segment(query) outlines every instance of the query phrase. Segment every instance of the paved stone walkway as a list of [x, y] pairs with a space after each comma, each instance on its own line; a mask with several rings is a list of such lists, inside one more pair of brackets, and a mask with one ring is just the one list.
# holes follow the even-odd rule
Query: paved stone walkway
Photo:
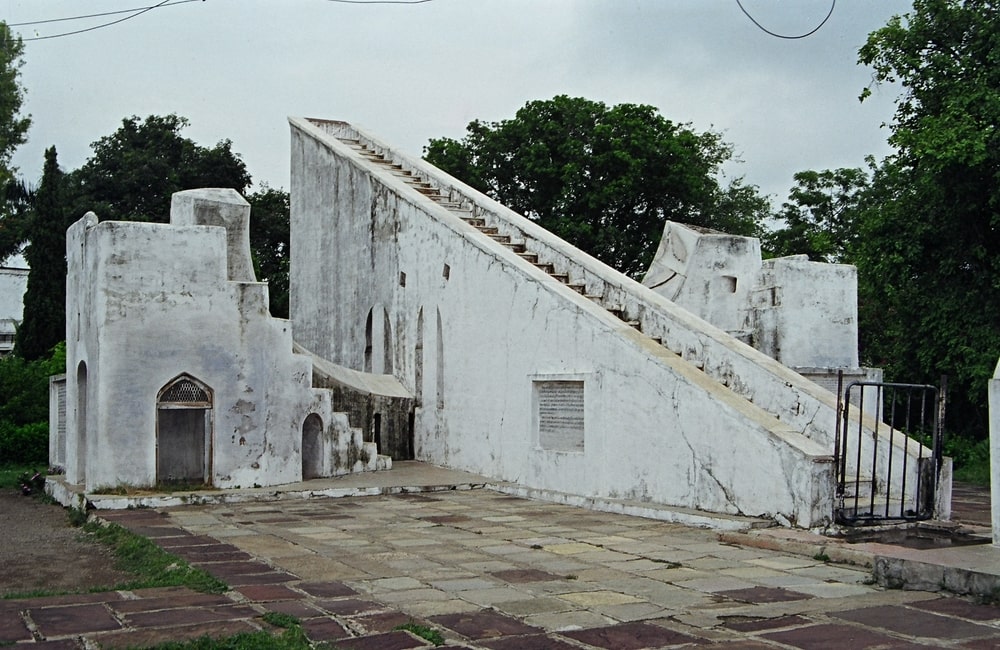
[[727, 650], [777, 648], [849, 650], [947, 647], [969, 649], [1000, 648], [1000, 608], [929, 592], [884, 590], [870, 583], [868, 570], [785, 553], [721, 543], [714, 531], [527, 500], [480, 489], [383, 496], [220, 505], [100, 513], [227, 581], [233, 590], [224, 595], [203, 595], [183, 589], [159, 589], [0, 602], [0, 641], [47, 648], [142, 647], [161, 641], [267, 628], [260, 616], [269, 610], [298, 616], [309, 638], [346, 650], [423, 648], [430, 644], [395, 626], [411, 621], [437, 628], [452, 647], [504, 650], [556, 650], [709, 647]]

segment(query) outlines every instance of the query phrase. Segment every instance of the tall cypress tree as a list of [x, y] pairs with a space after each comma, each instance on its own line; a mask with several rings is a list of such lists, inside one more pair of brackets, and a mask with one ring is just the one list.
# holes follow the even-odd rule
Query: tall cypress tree
[[15, 350], [18, 355], [27, 360], [35, 360], [46, 356], [54, 345], [65, 338], [65, 302], [67, 265], [66, 258], [65, 230], [68, 226], [64, 187], [64, 175], [58, 165], [56, 148], [51, 146], [46, 152], [42, 178], [36, 194], [28, 229], [30, 243], [24, 254], [30, 268], [24, 302], [24, 318], [17, 333]]

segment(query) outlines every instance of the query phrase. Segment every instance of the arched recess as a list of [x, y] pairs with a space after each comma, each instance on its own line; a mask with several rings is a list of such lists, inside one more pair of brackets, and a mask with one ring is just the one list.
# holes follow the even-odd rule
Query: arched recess
[[394, 344], [392, 332], [392, 326], [389, 313], [387, 309], [383, 307], [383, 367], [381, 372], [384, 374], [392, 374], [394, 369], [393, 356]]
[[373, 326], [373, 312], [374, 308], [369, 310], [366, 322], [365, 329], [364, 367], [363, 365], [363, 370], [368, 373], [372, 373], [372, 348]]
[[302, 427], [301, 456], [303, 481], [323, 477], [323, 464], [321, 439], [323, 428], [323, 422], [319, 415], [312, 413], [305, 418]]
[[181, 374], [163, 386], [157, 396], [156, 469], [156, 483], [198, 483], [211, 484], [212, 446], [213, 437], [212, 424], [213, 392], [207, 385], [188, 374]]
[[422, 307], [418, 310], [416, 339], [414, 361], [414, 393], [416, 406], [421, 406], [423, 390], [424, 334], [424, 315]]
[[88, 440], [87, 415], [88, 405], [88, 372], [86, 362], [82, 361], [78, 364], [76, 382], [77, 386], [76, 403], [76, 442], [77, 446], [76, 463], [78, 481], [81, 485], [85, 483], [86, 475]]
[[441, 312], [437, 308], [436, 315], [436, 333], [435, 342], [436, 348], [435, 352], [436, 370], [436, 405], [438, 409], [443, 409], [445, 404], [444, 391], [444, 372], [445, 366], [444, 357], [443, 328]]

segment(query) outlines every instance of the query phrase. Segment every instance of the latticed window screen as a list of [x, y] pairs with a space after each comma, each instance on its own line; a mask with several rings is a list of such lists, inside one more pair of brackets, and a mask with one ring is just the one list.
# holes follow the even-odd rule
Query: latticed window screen
[[160, 401], [172, 403], [209, 403], [209, 398], [205, 390], [189, 379], [180, 379], [166, 390], [162, 395]]

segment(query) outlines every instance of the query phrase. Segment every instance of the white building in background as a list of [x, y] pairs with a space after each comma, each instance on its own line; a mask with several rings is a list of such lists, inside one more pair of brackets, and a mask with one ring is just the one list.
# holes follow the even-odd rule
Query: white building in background
[[27, 280], [29, 271], [24, 258], [19, 255], [6, 259], [0, 267], [0, 356], [6, 355], [13, 351], [16, 328], [23, 319], [23, 299], [27, 286]]

